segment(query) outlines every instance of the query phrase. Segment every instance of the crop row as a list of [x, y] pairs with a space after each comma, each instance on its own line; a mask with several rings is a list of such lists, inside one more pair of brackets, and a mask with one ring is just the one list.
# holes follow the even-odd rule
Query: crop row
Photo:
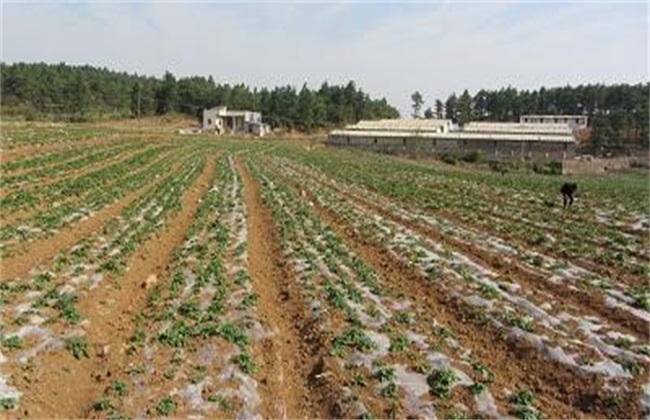
[[5, 176], [15, 172], [19, 172], [42, 169], [48, 166], [53, 166], [96, 152], [96, 148], [91, 146], [81, 146], [77, 147], [72, 147], [64, 150], [47, 153], [43, 153], [36, 156], [23, 158], [0, 163], [0, 170]]
[[111, 163], [111, 159], [117, 159], [124, 156], [137, 149], [141, 149], [144, 145], [136, 143], [105, 147], [93, 153], [84, 155], [77, 159], [68, 160], [59, 164], [40, 167], [28, 172], [22, 172], [18, 174], [5, 174], [0, 182], [0, 186], [3, 190], [3, 196], [13, 192], [18, 188], [28, 188], [32, 189], [38, 187], [37, 182], [49, 182], [59, 176], [67, 176], [73, 171], [81, 169], [92, 169], [92, 165]]
[[[453, 239], [454, 244], [460, 244], [467, 248], [475, 250], [481, 255], [488, 255], [491, 261], [500, 261], [491, 265], [499, 269], [504, 264], [512, 265], [516, 264], [526, 273], [533, 273], [538, 281], [546, 283], [546, 287], [556, 288], [561, 285], [563, 290], [581, 290], [584, 294], [595, 295], [595, 300], [604, 301], [611, 308], [621, 308], [629, 318], [637, 318], [644, 326], [640, 330], [645, 330], [645, 324], [650, 321], [649, 304], [650, 294], [642, 289], [630, 287], [561, 259], [556, 259], [524, 247], [513, 246], [501, 238], [493, 236], [486, 232], [460, 226], [443, 217], [411, 207], [407, 209], [403, 206], [362, 187], [341, 183], [307, 167], [287, 160], [282, 160], [283, 170], [301, 177], [307, 176], [320, 183], [325, 184], [344, 196], [361, 203], [371, 210], [378, 211], [404, 224], [422, 226], [429, 232], [436, 231], [443, 240]], [[533, 289], [539, 291], [537, 286], [533, 284]]]
[[[513, 180], [505, 177], [500, 184], [483, 181], [474, 173], [446, 171], [426, 168], [419, 165], [405, 164], [385, 159], [379, 162], [369, 161], [362, 156], [339, 153], [335, 155], [299, 153], [292, 149], [288, 154], [320, 169], [329, 175], [349, 184], [363, 186], [398, 201], [414, 205], [433, 213], [443, 213], [460, 223], [499, 234], [510, 242], [537, 249], [541, 252], [572, 260], [604, 274], [626, 273], [634, 284], [643, 284], [649, 269], [646, 241], [649, 227], [643, 227], [635, 234], [626, 233], [616, 226], [605, 225], [597, 221], [597, 212], [614, 206], [607, 206], [597, 197], [590, 197], [570, 211], [563, 211], [557, 207], [558, 192], [554, 189], [549, 191], [545, 179], [539, 176], [532, 181], [522, 183], [526, 188], [519, 185], [511, 185]], [[630, 218], [636, 220], [638, 211], [632, 202], [628, 211]], [[601, 184], [595, 184], [592, 188], [605, 189]], [[489, 180], [490, 174], [483, 177]]]
[[[449, 417], [485, 415], [498, 416], [498, 411], [490, 390], [495, 375], [455, 339], [455, 333], [427, 312], [385, 285], [387, 278], [383, 278], [342, 242], [336, 233], [325, 224], [289, 185], [279, 172], [264, 164], [261, 169], [252, 166], [253, 172], [261, 183], [266, 203], [272, 210], [280, 231], [283, 248], [304, 290], [304, 295], [310, 306], [326, 351], [333, 359], [338, 371], [336, 376], [340, 397], [338, 414], [345, 417], [372, 416], [435, 416], [441, 413]], [[526, 406], [527, 413], [539, 413], [535, 407]], [[524, 389], [513, 392], [513, 398]], [[519, 407], [505, 407], [517, 411]]]
[[3, 126], [3, 148], [9, 150], [19, 147], [27, 147], [42, 146], [56, 144], [65, 144], [77, 142], [82, 140], [97, 139], [107, 142], [124, 140], [123, 136], [117, 136], [115, 130], [105, 128], [87, 127], [82, 126], [74, 127], [55, 124], [46, 125], [42, 124], [29, 126], [20, 124], [18, 125], [9, 125]]
[[[28, 278], [2, 283], [2, 352], [6, 353], [2, 361], [3, 383], [10, 382], [5, 375], [32, 363], [38, 355], [44, 352], [69, 351], [77, 358], [88, 357], [88, 350], [84, 335], [84, 329], [87, 324], [76, 303], [90, 290], [98, 286], [107, 276], [118, 278], [125, 265], [126, 261], [141, 244], [163, 227], [166, 219], [179, 209], [181, 194], [200, 173], [205, 163], [205, 157], [196, 155], [188, 158], [179, 170], [168, 175], [157, 188], [125, 209], [120, 217], [107, 222], [102, 230], [55, 257], [48, 269], [31, 272]], [[21, 393], [16, 389], [8, 386], [3, 388], [0, 400], [15, 404]], [[101, 306], [107, 302], [98, 302]]]
[[212, 187], [204, 197], [188, 233], [188, 238], [176, 253], [170, 272], [170, 277], [159, 282], [149, 295], [147, 308], [136, 320], [137, 328], [130, 341], [128, 374], [118, 379], [125, 391], [118, 395], [112, 386], [106, 389], [104, 396], [95, 406], [98, 416], [120, 413], [138, 416], [183, 416], [252, 417], [259, 414], [260, 397], [255, 376], [257, 365], [251, 349], [255, 342], [271, 334], [261, 326], [256, 308], [259, 298], [253, 291], [247, 268], [247, 243], [246, 210], [242, 198], [242, 185], [230, 156], [225, 155], [218, 162], [217, 171]]
[[[374, 214], [368, 214], [368, 209], [351, 202], [320, 183], [302, 181], [302, 187], [310, 191], [319, 205], [336, 214], [364, 237], [386, 248], [404, 263], [416, 267], [440, 288], [462, 299], [477, 309], [479, 322], [487, 322], [505, 331], [505, 336], [526, 342], [537, 349], [548, 359], [564, 365], [571, 370], [588, 374], [596, 372], [611, 379], [610, 383], [621, 383], [621, 379], [640, 375], [648, 364], [648, 346], [638, 342], [636, 337], [621, 333], [609, 327], [605, 320], [594, 317], [585, 318], [556, 303], [551, 296], [539, 296], [520, 286], [516, 279], [500, 277], [497, 273], [476, 263], [466, 256], [411, 230], [403, 225]], [[281, 163], [276, 170], [289, 179], [296, 179], [299, 175]]]
[[117, 200], [129, 193], [142, 187], [164, 174], [179, 159], [179, 155], [171, 149], [164, 153], [146, 152], [129, 159], [134, 166], [123, 168], [124, 176], [119, 178], [106, 175], [102, 180], [101, 185], [91, 185], [78, 197], [71, 197], [60, 202], [49, 202], [36, 213], [25, 219], [19, 220], [0, 228], [0, 238], [5, 256], [32, 240], [52, 235], [65, 226], [72, 225], [77, 221], [90, 216], [96, 211]]

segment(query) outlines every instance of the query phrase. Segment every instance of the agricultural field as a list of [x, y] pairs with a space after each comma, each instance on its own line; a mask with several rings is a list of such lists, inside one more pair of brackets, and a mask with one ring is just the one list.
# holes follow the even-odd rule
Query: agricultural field
[[563, 209], [559, 189], [564, 177], [500, 172], [323, 148], [298, 140], [230, 138], [201, 135], [178, 135], [167, 125], [3, 123], [0, 191], [0, 416], [10, 418], [180, 418], [504, 418], [642, 418], [650, 415], [650, 247], [650, 194], [648, 172], [626, 172], [599, 178], [574, 178], [580, 192], [573, 208]]

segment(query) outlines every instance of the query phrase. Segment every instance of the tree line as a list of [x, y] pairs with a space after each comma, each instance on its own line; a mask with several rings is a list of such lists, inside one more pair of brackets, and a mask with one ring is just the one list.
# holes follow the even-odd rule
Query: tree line
[[[521, 115], [532, 114], [550, 114], [585, 115], [589, 117], [588, 143], [587, 148], [594, 152], [619, 152], [632, 148], [647, 148], [649, 144], [649, 105], [650, 83], [641, 83], [637, 84], [616, 84], [612, 85], [596, 84], [548, 88], [543, 87], [537, 90], [520, 90], [510, 87], [494, 90], [480, 90], [473, 95], [466, 89], [459, 95], [452, 93], [445, 101], [437, 99], [423, 111], [423, 118], [448, 118], [461, 125], [469, 121], [489, 121], [518, 122]], [[425, 104], [424, 98], [420, 92], [414, 92], [411, 97], [414, 117], [421, 117], [420, 113]]]
[[274, 127], [295, 128], [307, 131], [352, 123], [362, 119], [399, 118], [399, 112], [384, 99], [373, 99], [352, 81], [344, 85], [331, 85], [324, 83], [317, 89], [309, 89], [306, 84], [299, 89], [292, 86], [256, 89], [243, 84], [219, 84], [211, 77], [196, 76], [177, 78], [170, 72], [166, 72], [162, 78], [138, 75], [85, 65], [75, 66], [66, 64], [26, 63], [0, 64], [2, 113], [6, 115], [26, 115], [29, 119], [50, 116], [64, 116], [79, 121], [87, 120], [99, 115], [127, 118], [166, 114], [174, 112], [200, 117], [202, 109], [217, 106], [226, 106], [232, 109], [242, 109], [262, 112], [264, 121]]

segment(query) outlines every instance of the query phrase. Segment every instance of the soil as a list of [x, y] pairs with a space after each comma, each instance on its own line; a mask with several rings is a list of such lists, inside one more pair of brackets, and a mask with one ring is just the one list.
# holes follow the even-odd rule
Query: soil
[[[387, 251], [371, 243], [363, 237], [358, 236], [354, 230], [330, 211], [315, 204], [318, 214], [345, 242], [359, 256], [381, 274], [386, 286], [397, 295], [402, 295], [413, 301], [418, 308], [424, 309], [424, 313], [457, 333], [460, 343], [495, 373], [495, 387], [505, 390], [514, 386], [533, 390], [539, 402], [539, 408], [551, 418], [608, 417], [608, 413], [597, 406], [587, 406], [583, 403], [589, 399], [600, 398], [599, 391], [603, 380], [595, 375], [581, 375], [562, 365], [548, 360], [535, 349], [522, 343], [502, 337], [502, 333], [491, 326], [483, 325], [475, 319], [475, 308], [448, 294], [446, 290], [428, 281], [415, 270], [406, 266]], [[626, 399], [628, 412], [640, 415], [634, 392], [628, 390]], [[494, 397], [499, 407], [507, 407], [508, 401], [502, 392]], [[308, 191], [307, 196], [315, 203]], [[294, 182], [293, 187], [300, 191]]]
[[200, 203], [201, 197], [207, 192], [212, 174], [215, 168], [213, 159], [208, 159], [208, 163], [200, 176], [184, 194], [182, 201], [182, 211], [168, 220], [166, 229], [149, 240], [129, 261], [129, 269], [123, 276], [107, 280], [81, 298], [78, 305], [80, 311], [90, 322], [86, 328], [86, 332], [89, 349], [109, 347], [109, 354], [98, 355], [93, 351], [89, 352], [89, 358], [75, 359], [66, 351], [43, 354], [28, 372], [15, 372], [16, 385], [25, 392], [21, 398], [21, 413], [28, 417], [66, 418], [79, 418], [86, 417], [93, 404], [100, 398], [105, 388], [110, 384], [112, 374], [125, 368], [126, 350], [128, 340], [135, 328], [133, 318], [146, 304], [147, 289], [142, 285], [151, 274], [161, 277], [168, 275], [166, 270], [174, 249], [186, 240], [186, 234]]
[[309, 310], [301, 295], [300, 286], [284, 264], [274, 221], [270, 211], [264, 206], [257, 183], [249, 174], [242, 159], [238, 158], [237, 167], [244, 184], [245, 201], [248, 211], [248, 266], [254, 289], [260, 300], [258, 308], [263, 325], [273, 332], [273, 336], [266, 340], [253, 351], [262, 364], [258, 378], [261, 384], [262, 415], [267, 418], [330, 418], [330, 402], [337, 400], [328, 397], [326, 387], [322, 387], [316, 377], [323, 364], [318, 340], [309, 320]]

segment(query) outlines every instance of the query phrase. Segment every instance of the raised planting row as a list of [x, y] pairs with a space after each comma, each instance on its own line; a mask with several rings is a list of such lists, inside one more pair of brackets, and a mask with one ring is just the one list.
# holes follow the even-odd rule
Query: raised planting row
[[[77, 159], [69, 160], [57, 165], [49, 165], [45, 167], [39, 167], [31, 171], [14, 174], [4, 175], [0, 181], [0, 186], [3, 189], [3, 205], [12, 204], [18, 200], [15, 189], [21, 189], [21, 190], [38, 188], [43, 183], [51, 183], [56, 182], [58, 177], [68, 177], [72, 175], [76, 175], [76, 171], [89, 171], [94, 169], [92, 165], [106, 165], [111, 164], [113, 160], [123, 159], [133, 153], [135, 150], [144, 148], [144, 144], [134, 143], [122, 145], [112, 146], [101, 148], [93, 153], [85, 155]], [[14, 196], [14, 201], [5, 201], [4, 196]]]
[[431, 214], [413, 207], [407, 208], [362, 187], [341, 183], [306, 166], [284, 159], [279, 162], [283, 171], [301, 178], [309, 178], [316, 182], [327, 185], [343, 197], [357, 203], [371, 212], [376, 212], [397, 222], [430, 236], [446, 244], [463, 250], [503, 275], [516, 274], [520, 280], [527, 280], [525, 288], [528, 292], [545, 294], [561, 301], [569, 299], [569, 305], [588, 306], [591, 312], [611, 319], [623, 326], [637, 332], [640, 338], [648, 339], [647, 325], [650, 320], [648, 289], [631, 287], [577, 266], [569, 261], [553, 258], [524, 247], [512, 246], [501, 238], [493, 236], [486, 232], [463, 227], [443, 217]]
[[86, 156], [97, 152], [96, 148], [91, 146], [78, 146], [69, 148], [59, 151], [55, 151], [47, 153], [37, 154], [39, 155], [9, 161], [0, 163], [0, 170], [4, 176], [14, 175], [17, 172], [25, 172], [33, 170], [39, 170], [51, 166], [59, 165], [78, 158]]
[[[560, 180], [538, 176], [527, 178], [520, 176], [505, 177], [499, 182], [489, 174], [480, 179], [476, 172], [439, 170], [387, 159], [367, 158], [363, 155], [329, 151], [317, 154], [299, 152], [292, 148], [285, 151], [291, 156], [304, 161], [349, 184], [359, 184], [397, 200], [437, 213], [443, 212], [461, 223], [503, 235], [509, 242], [534, 247], [541, 251], [572, 260], [599, 270], [603, 274], [609, 274], [613, 271], [630, 276], [630, 281], [641, 284], [648, 271], [648, 253], [646, 241], [650, 226], [637, 221], [642, 208], [634, 200], [644, 196], [643, 178], [631, 176], [620, 180], [620, 188], [627, 192], [626, 186], [631, 186], [632, 191], [614, 207], [599, 195], [609, 197], [607, 180], [580, 180], [581, 188], [586, 190], [573, 210], [563, 211], [558, 206]], [[615, 226], [602, 225], [598, 219], [598, 213], [613, 208], [627, 209], [631, 223], [637, 224], [639, 229], [635, 235]]]
[[104, 142], [119, 142], [124, 141], [128, 138], [119, 135], [114, 129], [106, 127], [78, 126], [73, 126], [62, 124], [4, 124], [2, 128], [3, 132], [3, 148], [9, 150], [16, 148], [42, 146], [73, 144], [81, 141], [96, 140], [100, 140]]
[[488, 267], [482, 266], [461, 253], [453, 250], [414, 231], [399, 223], [382, 217], [355, 203], [350, 203], [346, 197], [338, 196], [330, 189], [317, 182], [305, 182], [305, 177], [291, 171], [286, 165], [277, 164], [277, 172], [286, 177], [283, 182], [293, 179], [302, 179], [300, 186], [311, 193], [318, 204], [355, 229], [359, 236], [384, 248], [404, 264], [417, 268], [423, 277], [431, 280], [436, 289], [464, 301], [473, 310], [476, 321], [480, 324], [490, 323], [495, 327], [498, 335], [507, 336], [509, 340], [521, 341], [538, 350], [542, 356], [571, 372], [591, 378], [595, 372], [604, 378], [600, 385], [600, 392], [605, 396], [614, 388], [632, 395], [640, 391], [642, 375], [648, 369], [648, 345], [632, 335], [624, 334], [607, 325], [607, 321], [594, 316], [584, 317], [579, 313], [575, 314], [570, 306], [558, 304], [556, 296], [539, 294], [521, 286], [516, 279], [500, 276]]
[[[180, 202], [183, 191], [195, 180], [205, 165], [205, 157], [200, 155], [189, 155], [180, 169], [170, 174], [152, 190], [135, 201], [122, 212], [121, 216], [106, 222], [103, 229], [55, 257], [48, 268], [32, 271], [27, 278], [13, 280], [2, 284], [2, 363], [0, 367], [4, 386], [0, 399], [15, 406], [22, 391], [10, 384], [17, 379], [16, 373], [39, 361], [39, 357], [44, 353], [68, 351], [76, 358], [88, 357], [88, 350], [84, 331], [90, 322], [78, 308], [78, 304], [86, 294], [108, 278], [117, 279], [128, 268], [127, 261], [133, 253], [165, 226], [165, 221], [172, 215], [180, 210]], [[107, 302], [97, 302], [103, 306]]]
[[49, 236], [57, 233], [60, 229], [92, 216], [97, 211], [117, 201], [127, 194], [137, 190], [160, 177], [172, 168], [182, 155], [178, 149], [145, 152], [130, 159], [132, 166], [123, 166], [124, 173], [122, 177], [115, 177], [108, 172], [102, 180], [102, 185], [95, 185], [77, 197], [71, 197], [60, 202], [49, 202], [45, 205], [40, 207], [40, 211], [0, 228], [0, 242], [4, 257], [22, 248], [32, 240]]
[[188, 233], [188, 238], [176, 253], [167, 278], [159, 279], [149, 293], [147, 307], [135, 320], [137, 327], [130, 340], [128, 363], [125, 374], [115, 379], [92, 409], [91, 415], [96, 417], [123, 415], [139, 417], [146, 416], [251, 418], [259, 415], [261, 402], [256, 376], [257, 366], [252, 349], [253, 344], [272, 333], [262, 327], [257, 311], [258, 297], [253, 291], [247, 267], [247, 242], [246, 209], [242, 199], [242, 186], [231, 156], [224, 155], [218, 162], [217, 172], [211, 188], [204, 197]]
[[[494, 373], [454, 338], [455, 332], [423, 307], [419, 307], [400, 292], [392, 289], [391, 278], [380, 275], [344, 244], [335, 232], [324, 223], [319, 217], [277, 173], [251, 166], [262, 187], [262, 193], [277, 222], [285, 255], [302, 286], [304, 298], [309, 304], [313, 321], [317, 326], [315, 333], [325, 355], [323, 378], [331, 378], [329, 386], [338, 388], [339, 400], [330, 402], [334, 405], [332, 415], [347, 417], [423, 417], [441, 416], [458, 417], [494, 416], [519, 409], [510, 403], [521, 390], [512, 390], [498, 406], [491, 394]], [[532, 404], [526, 407], [527, 412], [540, 414]]]

